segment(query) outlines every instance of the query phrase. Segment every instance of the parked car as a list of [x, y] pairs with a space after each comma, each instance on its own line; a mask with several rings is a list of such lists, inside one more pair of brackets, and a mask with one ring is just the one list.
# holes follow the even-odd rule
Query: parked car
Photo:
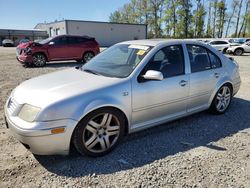
[[222, 53], [226, 53], [226, 50], [231, 46], [236, 46], [240, 44], [236, 43], [231, 43], [227, 40], [217, 39], [219, 40], [215, 39], [207, 43], [208, 44], [210, 45], [219, 51], [224, 52]]
[[233, 38], [229, 40], [230, 43], [234, 43], [243, 44], [249, 41], [250, 41], [250, 38]]
[[2, 42], [3, 47], [14, 47], [14, 42], [12, 40], [8, 39], [4, 39]]
[[28, 39], [24, 39], [26, 38], [22, 39], [19, 41], [19, 45], [20, 44], [26, 43], [31, 41]]
[[68, 154], [72, 145], [81, 153], [93, 156], [100, 156], [108, 153], [117, 145], [124, 135], [157, 125], [198, 112], [209, 109], [210, 113], [223, 114], [228, 108], [233, 97], [238, 91], [241, 83], [238, 64], [210, 46], [200, 42], [184, 40], [136, 40], [117, 44], [105, 50], [81, 67], [72, 68], [52, 73], [28, 80], [19, 85], [11, 94], [5, 106], [5, 114], [7, 125], [21, 143], [33, 153], [42, 155], [55, 154]]
[[228, 48], [227, 51], [228, 54], [233, 54], [239, 56], [243, 54], [244, 53], [250, 53], [250, 42], [246, 42], [248, 43], [245, 43], [239, 46], [233, 46]]
[[94, 38], [83, 36], [60, 35], [58, 36], [49, 38], [42, 41], [38, 43], [32, 41], [27, 43], [21, 44], [17, 46], [16, 53], [18, 61], [25, 64], [32, 64], [38, 67], [46, 66], [46, 62], [53, 61], [71, 60], [75, 60], [79, 62], [86, 62], [100, 52], [99, 45]]

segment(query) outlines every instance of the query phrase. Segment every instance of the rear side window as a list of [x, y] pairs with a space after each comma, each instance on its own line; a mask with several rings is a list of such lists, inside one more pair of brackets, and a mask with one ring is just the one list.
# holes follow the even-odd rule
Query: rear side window
[[198, 45], [187, 45], [188, 52], [190, 61], [191, 69], [191, 71], [192, 73], [197, 72], [208, 70], [212, 68], [217, 68], [221, 67], [221, 62], [219, 58], [220, 57], [218, 57], [206, 48]]
[[220, 59], [214, 54], [210, 52], [208, 52], [210, 61], [211, 61], [212, 68], [218, 68], [222, 66], [221, 63]]

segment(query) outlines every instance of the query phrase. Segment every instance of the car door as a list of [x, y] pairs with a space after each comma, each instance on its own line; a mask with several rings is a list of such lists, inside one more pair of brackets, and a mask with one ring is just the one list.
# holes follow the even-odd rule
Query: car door
[[250, 53], [250, 42], [246, 42], [248, 43], [245, 43], [243, 49], [244, 47], [244, 52]]
[[229, 47], [229, 44], [225, 41], [212, 41], [210, 44], [216, 49], [220, 51], [224, 50], [225, 48]]
[[48, 45], [49, 45], [48, 48], [48, 53], [51, 60], [61, 60], [68, 59], [68, 55], [67, 50], [68, 44], [67, 37], [65, 36], [59, 36], [61, 37], [57, 37], [52, 40]]
[[74, 36], [70, 36], [69, 38], [68, 36], [68, 47], [67, 52], [70, 58], [73, 59], [81, 59], [84, 51], [83, 47], [81, 45], [81, 38], [79, 37]]
[[191, 44], [187, 44], [187, 47], [189, 56], [191, 72], [190, 75], [190, 85], [189, 94], [188, 107], [187, 112], [193, 112], [208, 108], [209, 103], [208, 103], [212, 93], [217, 83], [222, 76], [223, 78], [223, 68], [219, 57], [215, 54], [205, 47]]
[[[134, 129], [140, 129], [140, 127], [150, 126], [155, 123], [163, 122], [169, 119], [180, 116], [186, 113], [187, 101], [189, 90], [189, 76], [185, 74], [185, 64], [183, 50], [182, 45], [172, 45], [163, 48], [157, 52], [144, 68], [139, 77], [132, 81], [132, 124]], [[161, 81], [146, 80], [142, 81], [140, 80], [141, 76], [149, 70], [161, 71], [163, 75], [164, 79]]]

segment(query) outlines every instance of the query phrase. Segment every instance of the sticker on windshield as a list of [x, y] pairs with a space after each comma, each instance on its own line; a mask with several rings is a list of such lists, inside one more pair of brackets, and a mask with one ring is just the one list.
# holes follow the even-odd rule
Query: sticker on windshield
[[148, 46], [138, 45], [129, 45], [128, 49], [129, 48], [133, 48], [146, 51], [147, 50], [150, 48]]
[[137, 55], [141, 56], [145, 54], [144, 53], [147, 51], [143, 50], [139, 50], [137, 53]]

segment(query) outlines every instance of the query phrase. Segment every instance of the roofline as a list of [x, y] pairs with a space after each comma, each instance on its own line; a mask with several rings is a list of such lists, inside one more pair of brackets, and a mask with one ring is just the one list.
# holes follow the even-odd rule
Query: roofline
[[26, 31], [39, 32], [47, 32], [45, 30], [37, 29], [0, 29], [0, 31]]
[[147, 24], [143, 24], [131, 23], [122, 23], [112, 22], [96, 21], [80, 20], [64, 19], [66, 20], [56, 21], [45, 23], [38, 23], [35, 27], [39, 24], [46, 24], [44, 25], [49, 24], [64, 22], [71, 22], [69, 21], [76, 22], [80, 22], [95, 23], [99, 23], [114, 24], [129, 25], [136, 25], [143, 26], [147, 26]]

